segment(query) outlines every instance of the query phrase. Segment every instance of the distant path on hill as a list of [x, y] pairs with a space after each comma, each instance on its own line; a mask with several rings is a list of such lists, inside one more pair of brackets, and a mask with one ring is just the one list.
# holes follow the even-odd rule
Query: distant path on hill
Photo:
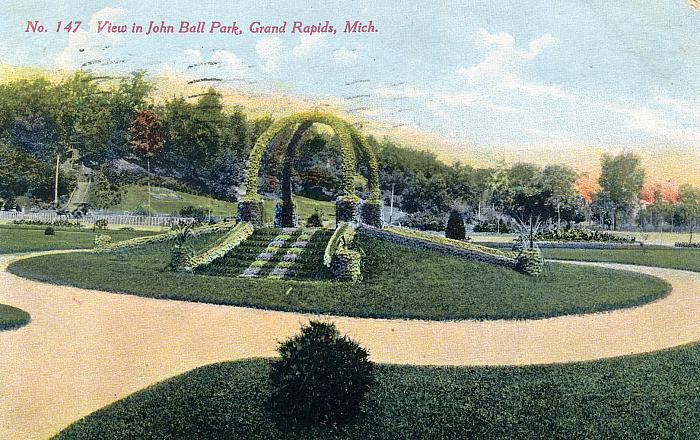
[[[316, 315], [292, 313], [179, 301], [155, 299], [47, 284], [16, 277], [5, 270], [10, 261], [27, 256], [0, 255], [0, 302], [26, 310], [33, 317], [30, 324], [17, 330], [0, 332], [0, 438], [23, 439], [46, 438], [78, 419], [108, 404], [159, 381], [209, 363], [260, 356], [274, 356], [277, 342], [296, 333], [300, 325]], [[676, 346], [700, 340], [700, 274], [676, 270], [603, 263], [577, 263], [638, 272], [662, 278], [674, 287], [668, 296], [643, 306], [601, 313], [519, 321], [431, 321], [325, 317], [335, 322], [340, 330], [369, 348], [373, 361], [390, 363], [448, 365], [521, 365], [579, 361], [642, 353]]]

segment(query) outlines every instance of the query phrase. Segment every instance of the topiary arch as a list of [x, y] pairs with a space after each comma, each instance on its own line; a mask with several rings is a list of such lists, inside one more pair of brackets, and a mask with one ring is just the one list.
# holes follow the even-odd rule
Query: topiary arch
[[[250, 154], [245, 184], [246, 194], [239, 206], [239, 218], [256, 223], [262, 222], [262, 207], [261, 198], [258, 192], [261, 159], [268, 146], [275, 141], [288, 142], [283, 147], [284, 155], [290, 147], [296, 148], [295, 141], [298, 142], [303, 132], [316, 123], [327, 125], [334, 131], [340, 142], [342, 158], [342, 195], [337, 204], [336, 212], [338, 221], [351, 221], [356, 215], [360, 200], [355, 194], [356, 148], [360, 153], [361, 158], [367, 162], [370, 197], [365, 204], [367, 213], [363, 213], [363, 221], [370, 224], [381, 226], [380, 212], [381, 206], [379, 184], [378, 164], [375, 155], [365, 137], [354, 127], [335, 115], [326, 112], [312, 111], [297, 113], [277, 120], [258, 138]], [[291, 132], [292, 136], [280, 136]]]

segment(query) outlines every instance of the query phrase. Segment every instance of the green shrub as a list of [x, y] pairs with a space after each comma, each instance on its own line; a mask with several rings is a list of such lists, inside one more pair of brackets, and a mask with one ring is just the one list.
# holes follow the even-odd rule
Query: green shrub
[[444, 217], [441, 215], [437, 215], [428, 211], [424, 211], [406, 215], [399, 220], [398, 222], [401, 226], [412, 229], [436, 231], [443, 231], [445, 228]]
[[49, 226], [50, 227], [46, 227], [44, 231], [44, 235], [51, 235], [51, 236], [55, 235], [55, 231], [53, 227]]
[[278, 349], [281, 359], [272, 363], [270, 373], [271, 393], [271, 405], [279, 412], [297, 423], [307, 425], [329, 425], [347, 421], [357, 413], [373, 383], [373, 364], [368, 360], [369, 352], [347, 337], [339, 334], [334, 324], [311, 321], [308, 326], [302, 326], [300, 334], [280, 344]]
[[106, 229], [108, 225], [108, 221], [105, 219], [99, 219], [94, 222], [93, 231], [95, 230], [99, 230]]
[[100, 250], [104, 249], [107, 246], [111, 243], [112, 239], [112, 237], [108, 235], [102, 234], [98, 235], [95, 236], [94, 243], [95, 249]]
[[475, 224], [473, 230], [474, 232], [489, 233], [511, 233], [515, 232], [515, 230], [510, 222], [499, 219], [495, 220], [497, 221], [491, 222], [485, 221], [479, 222]]
[[191, 249], [188, 245], [188, 240], [191, 235], [191, 226], [184, 226], [178, 230], [176, 235], [172, 243], [171, 254], [171, 258], [167, 269], [173, 270], [177, 270], [188, 263], [192, 253]]
[[320, 213], [317, 210], [315, 213], [311, 214], [307, 220], [306, 225], [308, 227], [323, 227], [323, 220]]
[[187, 218], [194, 218], [196, 222], [200, 223], [204, 221], [207, 216], [206, 211], [202, 208], [189, 205], [182, 208], [179, 212], [180, 216]]
[[465, 229], [464, 222], [461, 214], [457, 210], [453, 209], [450, 212], [446, 227], [445, 237], [450, 239], [461, 240], [465, 239], [466, 234]]

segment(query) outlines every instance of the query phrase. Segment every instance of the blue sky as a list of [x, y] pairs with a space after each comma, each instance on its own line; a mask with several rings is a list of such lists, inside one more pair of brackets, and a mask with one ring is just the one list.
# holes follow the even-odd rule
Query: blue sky
[[[253, 93], [284, 93], [313, 99], [335, 97], [344, 108], [362, 117], [379, 119], [469, 145], [555, 150], [587, 147], [684, 152], [692, 160], [700, 161], [700, 87], [700, 13], [683, 0], [611, 2], [607, 1], [389, 2], [367, 1], [340, 2], [246, 1], [233, 2], [141, 1], [120, 2], [80, 1], [7, 3], [0, 21], [0, 63], [70, 68], [101, 59], [88, 67], [96, 71], [131, 71], [142, 67], [152, 72], [225, 79], [222, 85]], [[158, 35], [105, 36], [94, 33], [98, 19], [108, 19], [119, 24], [146, 23], [151, 19], [176, 24], [181, 20], [236, 21], [243, 27], [254, 20], [272, 24], [297, 20], [312, 24], [329, 20], [339, 30], [336, 35], [301, 36], [297, 34], [265, 35]], [[94, 25], [77, 34], [34, 34], [22, 32], [31, 18], [54, 27], [57, 20], [77, 19]], [[345, 20], [374, 20], [380, 32], [368, 34], [342, 34]]]

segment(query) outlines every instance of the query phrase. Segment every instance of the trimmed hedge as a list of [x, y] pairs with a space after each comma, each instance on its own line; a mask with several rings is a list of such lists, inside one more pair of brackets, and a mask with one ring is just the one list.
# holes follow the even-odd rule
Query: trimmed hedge
[[450, 239], [461, 240], [465, 239], [466, 235], [464, 221], [462, 216], [460, 212], [454, 209], [452, 209], [449, 214], [449, 215], [445, 230], [445, 237]]
[[362, 279], [361, 268], [361, 257], [360, 253], [356, 251], [343, 249], [338, 251], [333, 257], [331, 264], [331, 270], [336, 280], [354, 282]]
[[[171, 241], [176, 238], [179, 232], [176, 229], [165, 233], [139, 237], [114, 243], [103, 247], [94, 249], [95, 252], [108, 252], [116, 250], [130, 249], [149, 244]], [[222, 232], [227, 231], [235, 227], [236, 222], [223, 222], [212, 225], [207, 225], [191, 229], [191, 235], [195, 236], [217, 232]]]
[[514, 253], [502, 250], [479, 245], [459, 240], [455, 240], [419, 231], [402, 228], [387, 226], [382, 230], [398, 235], [432, 242], [443, 245], [451, 246], [460, 249], [506, 258], [513, 258], [516, 256]]
[[584, 229], [580, 228], [572, 228], [558, 229], [554, 228], [540, 232], [535, 237], [536, 241], [555, 241], [594, 242], [634, 243], [636, 238], [632, 236], [628, 237], [618, 235], [610, 232]]
[[676, 242], [674, 245], [674, 247], [685, 248], [700, 248], [700, 243], [698, 242], [693, 243], [689, 242]]
[[517, 269], [529, 275], [537, 275], [541, 273], [544, 265], [544, 261], [540, 250], [536, 248], [523, 248], [517, 256]]
[[245, 222], [240, 222], [217, 242], [211, 247], [188, 259], [185, 265], [181, 266], [181, 270], [190, 272], [199, 267], [209, 264], [218, 258], [223, 257], [251, 235], [254, 230], [253, 226], [249, 223]]

